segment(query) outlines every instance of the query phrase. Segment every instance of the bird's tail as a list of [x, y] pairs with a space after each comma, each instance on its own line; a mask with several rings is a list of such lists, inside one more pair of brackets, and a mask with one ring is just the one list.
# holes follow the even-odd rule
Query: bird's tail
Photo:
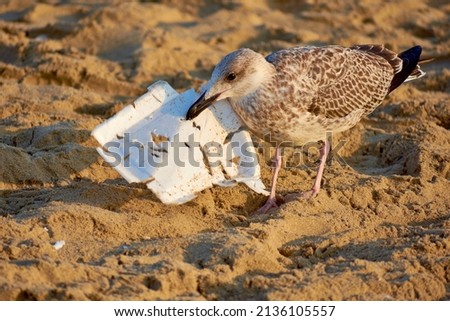
[[[419, 65], [422, 48], [419, 46], [415, 46], [399, 54], [398, 56], [402, 61], [402, 66], [400, 71], [395, 74], [390, 86], [389, 91], [390, 93], [394, 90], [404, 82], [414, 80], [422, 77], [426, 74], [421, 69]], [[424, 62], [428, 62], [430, 60], [421, 60]]]
[[434, 60], [434, 58], [429, 58], [425, 59], [420, 59], [416, 67], [413, 71], [404, 82], [405, 82], [417, 79], [422, 77], [427, 74], [425, 72], [421, 70], [420, 64], [425, 64], [430, 62]]

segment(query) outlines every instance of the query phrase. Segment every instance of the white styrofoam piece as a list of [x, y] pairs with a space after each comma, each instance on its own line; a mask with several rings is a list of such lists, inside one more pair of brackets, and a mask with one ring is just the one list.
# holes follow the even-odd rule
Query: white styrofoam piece
[[56, 250], [58, 250], [62, 248], [65, 244], [65, 241], [63, 240], [58, 240], [60, 241], [56, 241], [53, 245], [53, 248]]
[[240, 129], [241, 122], [227, 101], [220, 101], [203, 112], [192, 121], [185, 120], [186, 111], [199, 96], [192, 89], [179, 94], [166, 82], [159, 81], [148, 87], [147, 93], [135, 100], [133, 104], [125, 107], [118, 113], [95, 128], [92, 133], [102, 147], [97, 149], [100, 155], [129, 182], [144, 182], [164, 204], [180, 204], [193, 199], [198, 192], [213, 185], [231, 186], [241, 181], [258, 193], [268, 195], [260, 178], [260, 169], [249, 133]]

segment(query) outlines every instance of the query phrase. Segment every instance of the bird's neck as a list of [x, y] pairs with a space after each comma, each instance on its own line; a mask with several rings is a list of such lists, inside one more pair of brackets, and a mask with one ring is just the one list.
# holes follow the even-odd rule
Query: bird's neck
[[250, 67], [249, 74], [248, 78], [246, 82], [246, 86], [242, 88], [241, 94], [236, 96], [237, 99], [241, 100], [253, 95], [258, 91], [263, 90], [271, 83], [276, 76], [276, 71], [275, 67], [264, 59], [262, 59], [254, 66]]
[[273, 90], [273, 85], [276, 80], [277, 75], [274, 66], [269, 63], [266, 64], [269, 65], [262, 68], [259, 68], [257, 73], [255, 73], [251, 82], [244, 95], [235, 96], [228, 98], [234, 110], [248, 126], [249, 126], [247, 117], [264, 107], [267, 94]]

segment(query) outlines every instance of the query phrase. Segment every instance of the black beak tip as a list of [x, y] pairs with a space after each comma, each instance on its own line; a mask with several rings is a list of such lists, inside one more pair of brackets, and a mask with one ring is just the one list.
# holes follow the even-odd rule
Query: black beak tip
[[214, 102], [218, 96], [219, 95], [214, 95], [213, 97], [206, 99], [205, 100], [205, 96], [206, 92], [204, 92], [191, 106], [186, 114], [186, 120], [191, 120], [198, 116], [201, 112], [214, 103]]
[[191, 120], [195, 118], [196, 116], [194, 111], [192, 107], [188, 110], [188, 111], [185, 118], [187, 119], [185, 120]]

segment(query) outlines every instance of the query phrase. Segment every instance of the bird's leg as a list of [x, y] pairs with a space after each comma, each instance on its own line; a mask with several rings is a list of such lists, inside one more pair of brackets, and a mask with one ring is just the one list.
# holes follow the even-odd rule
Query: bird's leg
[[272, 180], [271, 189], [269, 197], [264, 205], [255, 212], [254, 214], [262, 214], [266, 213], [269, 209], [278, 207], [278, 206], [276, 202], [276, 186], [278, 174], [282, 164], [281, 148], [277, 143], [274, 159], [274, 168]]
[[320, 162], [316, 177], [313, 186], [311, 190], [302, 194], [300, 198], [310, 199], [314, 198], [319, 193], [321, 186], [321, 182], [323, 174], [323, 173], [327, 159], [331, 147], [329, 142], [326, 138], [323, 145], [320, 149]]

